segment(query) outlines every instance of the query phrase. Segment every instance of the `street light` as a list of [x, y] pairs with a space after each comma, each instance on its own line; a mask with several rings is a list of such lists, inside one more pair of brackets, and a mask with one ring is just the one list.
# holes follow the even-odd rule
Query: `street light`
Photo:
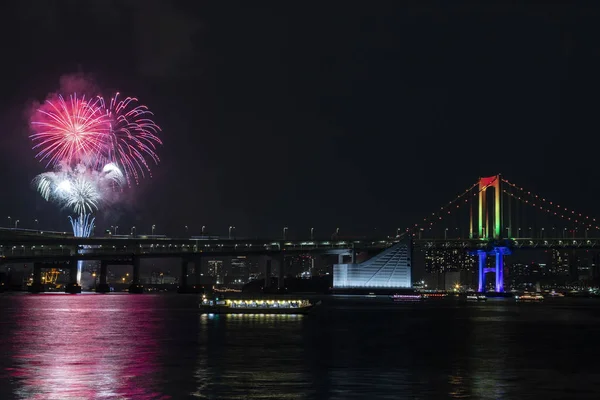
[[314, 228], [311, 228], [310, 231], [310, 236], [311, 242], [314, 238]]
[[286, 235], [288, 228], [289, 227], [284, 227], [283, 230], [283, 240], [286, 240]]
[[136, 231], [136, 227], [134, 225], [131, 229], [131, 236], [135, 236]]
[[20, 220], [16, 220], [15, 223], [15, 229], [19, 228], [18, 227], [18, 223], [20, 222]]
[[400, 236], [400, 232], [401, 228], [397, 228], [397, 232], [396, 236]]
[[234, 231], [235, 227], [236, 226], [229, 226], [229, 238], [230, 240], [232, 238], [231, 234], [233, 229]]
[[8, 226], [10, 229], [11, 224], [12, 226], [12, 221], [10, 216], [6, 217], [8, 218]]
[[36, 230], [39, 230], [39, 223], [38, 219], [35, 219], [34, 221], [36, 225]]
[[185, 229], [186, 231], [186, 235], [188, 235], [188, 227], [186, 224]]
[[119, 226], [115, 226], [114, 229], [114, 235], [117, 235], [117, 233]]
[[205, 226], [202, 226], [201, 231], [202, 237], [204, 235], [205, 231]]
[[152, 235], [154, 235], [154, 230], [155, 232], [156, 225], [153, 224], [151, 228]]

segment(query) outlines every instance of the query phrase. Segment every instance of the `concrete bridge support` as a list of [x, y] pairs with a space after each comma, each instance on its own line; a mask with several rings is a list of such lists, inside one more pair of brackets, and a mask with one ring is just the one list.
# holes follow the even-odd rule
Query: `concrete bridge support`
[[281, 291], [285, 290], [285, 254], [281, 253], [283, 254], [278, 255], [276, 259], [279, 265], [278, 268], [278, 290]]
[[194, 265], [194, 281], [197, 287], [198, 286], [199, 286], [201, 282], [201, 265], [202, 261], [201, 257], [195, 257], [193, 261]]
[[493, 250], [488, 254], [495, 256], [495, 268], [487, 268], [486, 264], [487, 252], [483, 250], [478, 250], [477, 253], [479, 257], [478, 280], [478, 292], [485, 292], [485, 274], [489, 272], [495, 272], [495, 292], [500, 293], [504, 293], [504, 255], [508, 255], [511, 253], [509, 248], [505, 247], [494, 247]]
[[353, 249], [347, 253], [342, 253], [338, 254], [338, 264], [345, 264], [346, 262], [346, 257], [349, 257], [348, 263], [353, 264], [356, 262], [356, 251]]
[[192, 289], [189, 285], [188, 281], [189, 281], [188, 277], [189, 273], [189, 261], [186, 257], [181, 259], [180, 276], [178, 289], [178, 293], [191, 293]]
[[478, 257], [478, 292], [484, 292], [485, 284], [485, 272], [486, 266], [487, 252], [482, 250], [477, 251]]
[[78, 282], [78, 265], [79, 261], [73, 261], [69, 266], [69, 282], [65, 288], [65, 293], [74, 294], [81, 293], [81, 287]]
[[108, 261], [106, 260], [101, 260], [100, 273], [98, 286], [97, 284], [96, 288], [96, 292], [99, 293], [106, 293], [110, 292], [110, 287], [107, 282], [108, 265]]
[[[194, 277], [190, 280], [190, 259], [186, 258], [181, 258], [181, 265], [180, 280], [178, 289], [178, 293], [199, 293], [201, 290], [201, 285], [199, 284], [201, 276], [200, 272], [201, 268], [202, 258], [198, 256], [193, 258], [194, 268]], [[193, 283], [189, 282], [192, 280], [195, 282]]]
[[129, 288], [129, 293], [134, 294], [140, 294], [144, 292], [143, 285], [140, 284], [140, 267], [141, 261], [140, 257], [134, 256], [133, 259], [133, 264], [132, 283]]
[[266, 258], [265, 262], [264, 275], [265, 276], [264, 289], [265, 290], [271, 286], [271, 280], [272, 262], [271, 258]]
[[504, 269], [503, 256], [502, 252], [497, 251], [496, 254], [495, 279], [496, 277], [495, 288], [497, 293], [504, 293]]

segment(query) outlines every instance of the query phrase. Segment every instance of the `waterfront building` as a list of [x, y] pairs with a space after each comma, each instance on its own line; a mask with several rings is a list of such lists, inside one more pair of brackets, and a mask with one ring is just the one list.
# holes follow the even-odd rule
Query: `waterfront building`
[[406, 240], [398, 243], [368, 260], [358, 264], [335, 264], [333, 267], [333, 285], [334, 289], [370, 288], [378, 289], [389, 288], [411, 288], [411, 272], [412, 268], [411, 245], [410, 240]]

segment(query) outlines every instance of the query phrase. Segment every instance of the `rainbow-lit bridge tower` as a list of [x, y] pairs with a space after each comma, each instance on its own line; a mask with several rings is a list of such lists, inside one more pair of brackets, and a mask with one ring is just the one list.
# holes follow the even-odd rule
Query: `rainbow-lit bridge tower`
[[[478, 206], [478, 228], [476, 234], [474, 231], [474, 219], [472, 213], [470, 217], [470, 238], [475, 239], [498, 242], [502, 237], [503, 233], [501, 211], [502, 207], [501, 200], [501, 178], [499, 174], [494, 176], [479, 178]], [[479, 250], [475, 253], [478, 255], [478, 291], [482, 293], [485, 289], [485, 274], [489, 272], [495, 272], [495, 291], [499, 293], [504, 292], [504, 255], [510, 254], [509, 248], [504, 246], [494, 246], [491, 251], [483, 250]], [[495, 267], [491, 268], [487, 268], [487, 255], [495, 255], [496, 259]], [[493, 189], [493, 197], [488, 195], [488, 189]]]

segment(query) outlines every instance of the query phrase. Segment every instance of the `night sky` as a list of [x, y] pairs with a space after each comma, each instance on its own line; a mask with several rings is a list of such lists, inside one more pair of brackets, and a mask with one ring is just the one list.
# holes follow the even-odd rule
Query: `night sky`
[[311, 226], [321, 236], [328, 236], [339, 226], [342, 235], [392, 234], [422, 218], [456, 196], [482, 176], [502, 173], [511, 181], [582, 212], [600, 216], [598, 205], [600, 108], [600, 40], [599, 9], [569, 7], [481, 6], [444, 7], [396, 1], [364, 2], [274, 2], [110, 1], [53, 1], [18, 0], [0, 9], [3, 78], [0, 102], [0, 171], [3, 181], [0, 203], [0, 225], [7, 225], [7, 216], [20, 219], [22, 227], [32, 227], [36, 217], [44, 229], [68, 229], [67, 213], [43, 201], [30, 185], [32, 178], [44, 170], [31, 149], [27, 113], [33, 103], [58, 90], [61, 76], [77, 73], [92, 77], [99, 88], [136, 96], [153, 110], [162, 132], [161, 163], [141, 185], [127, 190], [128, 202], [99, 216], [99, 227], [119, 225], [124, 232], [135, 224], [140, 234], [157, 224], [157, 233], [179, 235], [187, 224], [191, 233], [199, 233], [202, 224], [212, 233], [225, 235], [229, 225], [236, 225], [238, 236], [276, 236], [288, 225], [290, 237], [307, 237]]

